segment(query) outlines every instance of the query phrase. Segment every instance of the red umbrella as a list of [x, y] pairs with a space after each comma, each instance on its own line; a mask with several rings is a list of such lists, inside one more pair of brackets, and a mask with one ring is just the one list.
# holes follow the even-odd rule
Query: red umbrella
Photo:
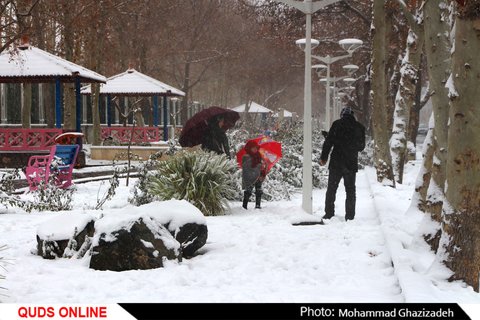
[[[259, 137], [246, 141], [255, 141], [259, 147], [259, 152], [262, 158], [267, 164], [267, 174], [273, 166], [280, 160], [282, 156], [281, 143], [273, 140], [267, 136], [259, 136]], [[237, 154], [237, 162], [241, 168], [242, 166], [242, 158], [247, 153], [244, 146]]]
[[179, 140], [181, 147], [192, 147], [202, 143], [202, 139], [208, 127], [208, 121], [214, 117], [221, 116], [224, 120], [223, 130], [227, 130], [233, 127], [235, 123], [240, 117], [239, 113], [235, 111], [215, 106], [212, 106], [197, 113], [188, 120], [182, 130]]

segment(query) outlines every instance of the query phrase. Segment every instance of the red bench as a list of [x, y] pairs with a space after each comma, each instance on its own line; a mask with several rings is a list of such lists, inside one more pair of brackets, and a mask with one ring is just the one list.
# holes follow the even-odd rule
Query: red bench
[[60, 188], [68, 188], [72, 183], [72, 177], [73, 169], [79, 150], [79, 145], [75, 144], [76, 145], [56, 145], [52, 146], [49, 155], [41, 156], [32, 156], [29, 158], [28, 165], [26, 168], [26, 178], [29, 184], [30, 191], [37, 190], [41, 183], [48, 183], [49, 179], [52, 174], [54, 175], [54, 184]]

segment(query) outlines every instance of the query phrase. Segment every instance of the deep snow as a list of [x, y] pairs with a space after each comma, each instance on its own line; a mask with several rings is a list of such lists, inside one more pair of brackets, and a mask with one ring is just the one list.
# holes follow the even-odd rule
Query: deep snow
[[[345, 193], [341, 183], [337, 195], [336, 216], [324, 225], [292, 226], [292, 223], [310, 217], [301, 211], [301, 194], [296, 195], [292, 201], [265, 202], [262, 210], [255, 210], [252, 203], [246, 212], [239, 203], [231, 203], [231, 214], [206, 218], [209, 234], [208, 240], [198, 256], [180, 263], [168, 261], [166, 267], [153, 270], [120, 272], [96, 271], [88, 268], [89, 258], [46, 260], [31, 253], [36, 245], [35, 236], [38, 226], [59, 213], [25, 213], [0, 209], [0, 243], [10, 247], [1, 255], [12, 260], [5, 273], [7, 277], [0, 285], [7, 288], [0, 301], [16, 303], [106, 303], [129, 302], [443, 302], [480, 303], [480, 295], [461, 282], [447, 283], [448, 270], [434, 260], [434, 256], [417, 237], [418, 227], [422, 221], [422, 215], [414, 211], [407, 212], [420, 162], [406, 166], [405, 184], [394, 189], [376, 184], [374, 168], [367, 168], [357, 174], [357, 214], [354, 221], [344, 222]], [[73, 203], [75, 213], [92, 212], [101, 182], [78, 184]], [[115, 198], [104, 206], [104, 213], [128, 210], [129, 190], [122, 181]], [[314, 207], [316, 218], [322, 215], [325, 190], [314, 190]]]

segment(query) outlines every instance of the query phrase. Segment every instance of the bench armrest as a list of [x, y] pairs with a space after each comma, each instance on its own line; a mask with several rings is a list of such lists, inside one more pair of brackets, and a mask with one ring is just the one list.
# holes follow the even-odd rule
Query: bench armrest
[[36, 167], [43, 166], [41, 167], [47, 166], [50, 156], [48, 155], [44, 155], [46, 156], [31, 156], [29, 159], [28, 166], [31, 167]]

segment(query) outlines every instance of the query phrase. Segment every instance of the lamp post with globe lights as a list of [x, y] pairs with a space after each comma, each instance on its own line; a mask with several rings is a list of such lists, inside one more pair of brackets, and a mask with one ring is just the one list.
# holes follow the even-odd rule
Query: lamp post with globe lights
[[[352, 79], [353, 81], [352, 83], [356, 81], [356, 80], [350, 77], [360, 68], [358, 66], [351, 64], [343, 66], [343, 69], [347, 72], [347, 76], [335, 77], [330, 77], [330, 70], [329, 65], [318, 64], [311, 67], [316, 70], [318, 76], [322, 77], [326, 71], [327, 74], [326, 77], [320, 79], [320, 82], [325, 83], [326, 87], [331, 89], [326, 89], [326, 113], [324, 125], [324, 130], [328, 130], [331, 124], [330, 105], [331, 98], [330, 97], [330, 90], [333, 90], [334, 110], [336, 105], [336, 91], [337, 93], [336, 84], [343, 79], [344, 83], [346, 79]], [[347, 56], [345, 56], [335, 57], [338, 58], [343, 58]], [[337, 59], [337, 61], [341, 59]]]
[[306, 15], [306, 29], [305, 46], [304, 50], [305, 54], [305, 77], [304, 100], [304, 121], [303, 156], [302, 198], [302, 207], [305, 212], [311, 214], [313, 213], [312, 202], [312, 125], [311, 116], [312, 112], [311, 101], [311, 57], [312, 41], [311, 36], [312, 28], [311, 24], [312, 14], [321, 9], [340, 0], [322, 0], [313, 2], [312, 0], [297, 1], [293, 0], [275, 0], [276, 2], [280, 2], [286, 4], [299, 10]]
[[[333, 57], [329, 55], [323, 56], [312, 55], [312, 58], [321, 61], [324, 65], [315, 65], [317, 70], [326, 70], [326, 85], [328, 89], [330, 86], [330, 65], [340, 60], [347, 58], [352, 57], [354, 51], [361, 47], [363, 45], [363, 41], [358, 39], [342, 39], [337, 43], [348, 53], [340, 56]], [[325, 125], [329, 126], [331, 122], [330, 107], [330, 90], [326, 90], [326, 106]], [[347, 66], [353, 66], [352, 64]], [[355, 66], [357, 69], [359, 67]]]

